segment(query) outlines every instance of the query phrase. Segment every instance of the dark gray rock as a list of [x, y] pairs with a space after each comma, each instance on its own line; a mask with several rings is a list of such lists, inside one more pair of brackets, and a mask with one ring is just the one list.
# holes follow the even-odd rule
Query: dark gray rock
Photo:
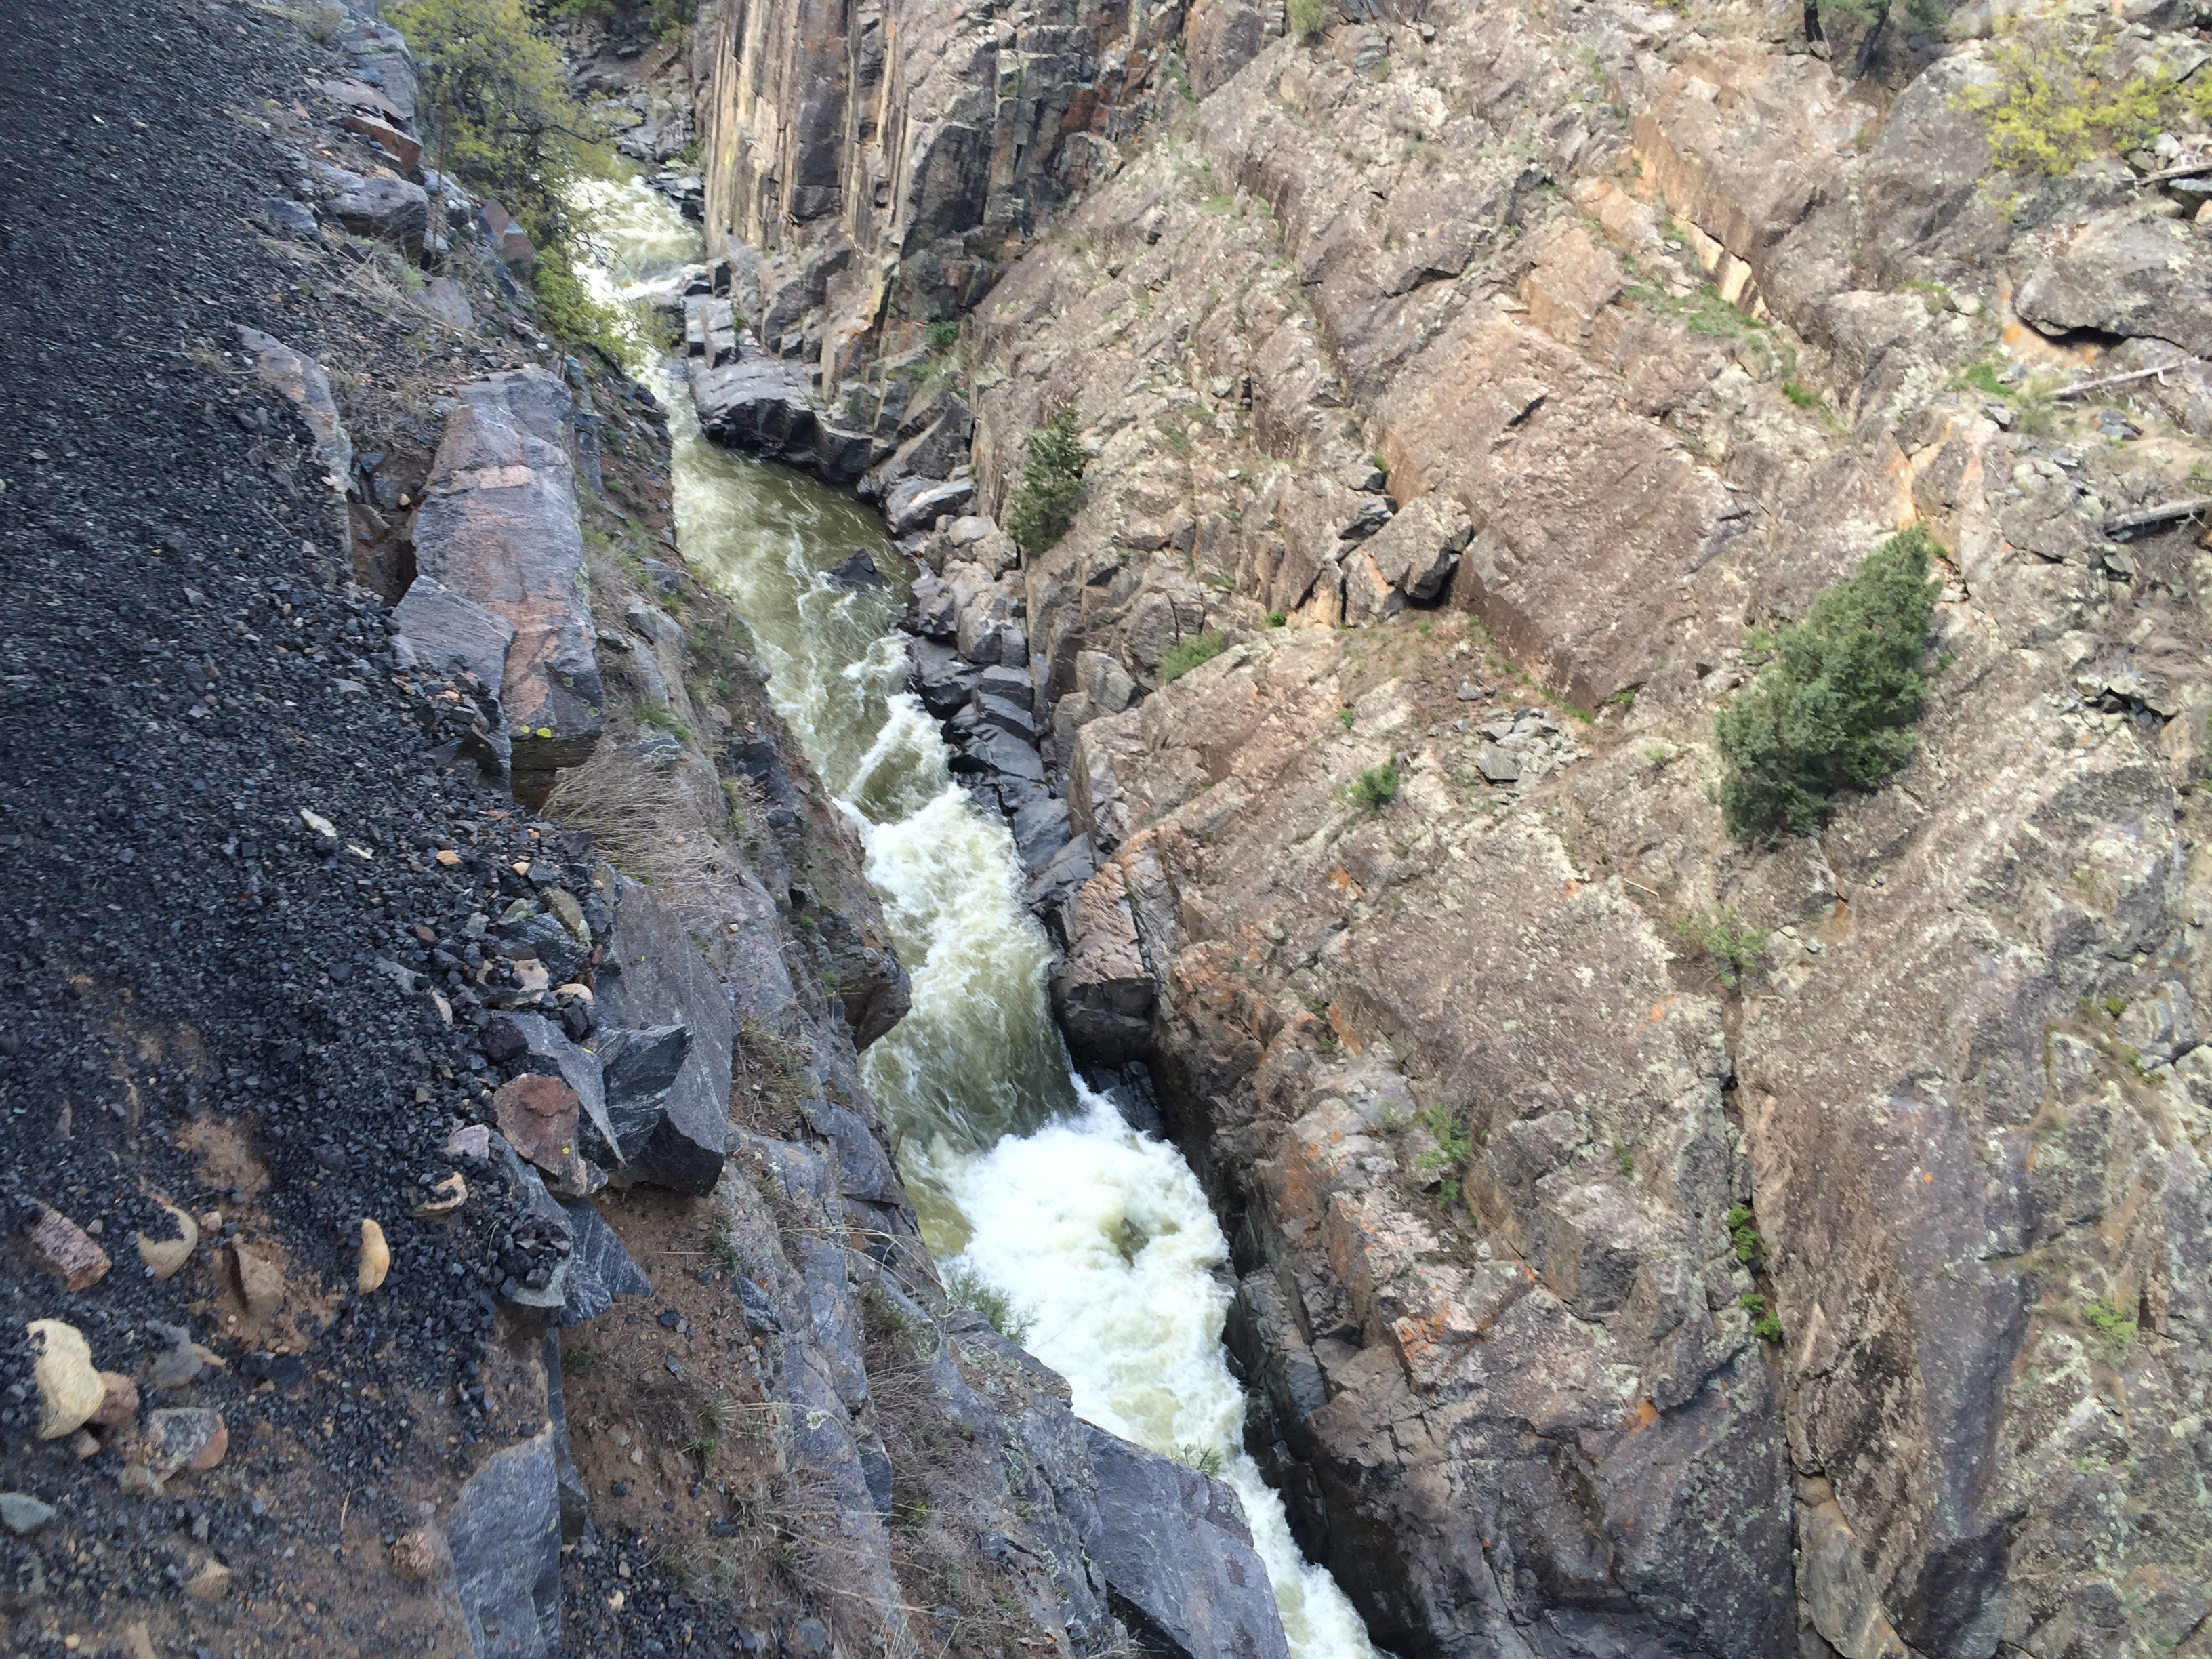
[[476, 1654], [547, 1659], [561, 1651], [560, 1570], [562, 1522], [555, 1428], [550, 1421], [538, 1433], [494, 1453], [465, 1485], [445, 1525], [457, 1590]]
[[586, 951], [555, 914], [541, 911], [496, 927], [492, 932], [500, 953], [514, 960], [536, 959], [545, 967], [556, 985], [571, 982], [586, 966], [588, 957]]
[[813, 1132], [835, 1144], [838, 1151], [839, 1190], [842, 1195], [879, 1203], [900, 1201], [902, 1188], [880, 1145], [860, 1115], [848, 1107], [815, 1098], [802, 1103], [801, 1109]]
[[910, 647], [913, 666], [910, 684], [927, 711], [939, 720], [949, 719], [969, 702], [982, 671], [963, 662], [952, 647], [931, 638], [917, 638]]
[[409, 248], [420, 248], [428, 224], [428, 198], [422, 185], [383, 174], [366, 176], [317, 161], [312, 168], [318, 182], [325, 188], [330, 216], [355, 234]]
[[546, 1374], [549, 1421], [553, 1433], [561, 1539], [563, 1544], [578, 1543], [590, 1533], [587, 1492], [574, 1458], [566, 1416], [560, 1336], [556, 1329], [549, 1328], [541, 1340], [540, 1358]]
[[733, 1277], [731, 1290], [739, 1299], [748, 1332], [763, 1334], [781, 1334], [785, 1328], [765, 1290], [752, 1279], [739, 1273]]
[[1073, 833], [1065, 800], [1049, 798], [1020, 808], [1012, 816], [1012, 830], [1017, 853], [1027, 874], [1033, 877], [1054, 861], [1072, 838]]
[[568, 1220], [572, 1243], [564, 1297], [559, 1323], [564, 1328], [599, 1316], [609, 1310], [616, 1296], [651, 1297], [653, 1285], [628, 1253], [609, 1224], [586, 1199], [560, 1201]]
[[319, 224], [313, 212], [303, 204], [289, 198], [265, 198], [262, 204], [263, 215], [277, 234], [303, 241], [313, 242], [319, 239]]
[[708, 437], [744, 452], [809, 471], [832, 484], [848, 485], [858, 480], [868, 465], [872, 441], [867, 434], [841, 430], [826, 422], [814, 405], [811, 387], [804, 368], [779, 358], [741, 353], [736, 360], [719, 367], [708, 367], [703, 359], [693, 359], [690, 384], [695, 406]]
[[[713, 1190], [726, 1157], [733, 1022], [726, 994], [674, 914], [653, 894], [625, 878], [618, 879], [615, 921], [603, 960], [596, 1008], [606, 1025], [641, 1030], [680, 1024], [689, 1034], [683, 1061], [672, 1083], [656, 1097], [651, 1124], [617, 1138], [629, 1175], [680, 1191], [702, 1194]], [[608, 975], [604, 963], [617, 963], [620, 972]]]
[[915, 477], [902, 481], [892, 488], [884, 503], [885, 516], [894, 536], [931, 527], [940, 516], [957, 514], [974, 498], [974, 484], [969, 480], [944, 481]]
[[1045, 775], [1042, 763], [1035, 747], [997, 725], [983, 726], [962, 742], [947, 763], [953, 773], [993, 773], [1042, 785]]
[[995, 697], [1015, 705], [1025, 712], [1035, 713], [1035, 688], [1026, 669], [994, 665], [981, 669], [976, 688], [978, 695]]
[[848, 1411], [857, 1412], [868, 1401], [868, 1380], [859, 1308], [848, 1282], [846, 1251], [842, 1247], [825, 1239], [799, 1240], [798, 1247], [809, 1310], [818, 1347], [838, 1397]]
[[971, 705], [980, 722], [1010, 734], [1030, 744], [1035, 744], [1036, 734], [1034, 720], [1025, 708], [1004, 698], [986, 695], [979, 687]]
[[909, 594], [909, 613], [906, 624], [915, 634], [929, 641], [951, 641], [957, 637], [958, 624], [958, 599], [951, 585], [938, 574], [926, 571], [916, 577]]
[[1034, 874], [1024, 892], [1024, 902], [1030, 909], [1049, 918], [1061, 915], [1068, 901], [1097, 872], [1097, 860], [1087, 840], [1072, 834], [1070, 838], [1051, 858], [1049, 862]]
[[492, 697], [497, 697], [503, 684], [506, 658], [517, 630], [506, 618], [428, 575], [418, 575], [391, 614], [390, 623], [399, 666], [404, 672], [421, 667], [445, 674], [472, 672]]
[[1108, 1582], [1110, 1603], [1142, 1641], [1186, 1659], [1288, 1659], [1288, 1647], [1268, 1581], [1235, 1493], [1225, 1484], [1085, 1423], [1082, 1441], [1097, 1479], [1097, 1521], [1085, 1542]]
[[641, 1030], [617, 1030], [604, 1035], [598, 1044], [609, 1115], [618, 1139], [643, 1139], [659, 1115], [661, 1097], [675, 1084], [690, 1049], [690, 1033], [687, 1026], [676, 1023]]
[[604, 696], [594, 651], [595, 630], [586, 593], [574, 468], [568, 453], [574, 402], [561, 380], [534, 367], [459, 387], [417, 510], [413, 534], [419, 572], [505, 619], [515, 631], [506, 654], [500, 699], [514, 738], [514, 793], [526, 805], [541, 803], [557, 769], [578, 764], [592, 752], [604, 727]]
[[881, 588], [884, 585], [884, 579], [873, 558], [866, 549], [855, 549], [848, 558], [825, 573], [827, 579], [836, 585], [850, 588]]

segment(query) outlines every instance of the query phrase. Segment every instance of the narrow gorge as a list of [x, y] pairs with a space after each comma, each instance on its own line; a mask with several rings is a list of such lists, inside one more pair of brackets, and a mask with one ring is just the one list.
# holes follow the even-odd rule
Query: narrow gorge
[[0, 432], [11, 941], [0, 966], [0, 1151], [11, 1329], [0, 1348], [0, 1619], [23, 1654], [1158, 1655], [1163, 1659], [2212, 1659], [2212, 1050], [2202, 1045], [2212, 628], [2212, 15], [2190, 0], [1979, 3], [1384, 0], [125, 0], [23, 9], [0, 33], [6, 363], [18, 416]]

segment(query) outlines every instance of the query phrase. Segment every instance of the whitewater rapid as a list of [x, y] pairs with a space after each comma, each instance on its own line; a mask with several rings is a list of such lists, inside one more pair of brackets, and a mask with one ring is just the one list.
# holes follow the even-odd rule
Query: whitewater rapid
[[[1242, 1448], [1243, 1401], [1220, 1343], [1228, 1303], [1227, 1245], [1194, 1174], [1170, 1144], [1138, 1133], [1071, 1074], [1048, 1010], [1049, 941], [1024, 907], [1011, 833], [953, 782], [938, 727], [904, 687], [908, 659], [894, 625], [906, 595], [878, 519], [859, 503], [788, 471], [732, 456], [706, 441], [637, 305], [674, 292], [702, 254], [697, 230], [641, 184], [589, 183], [576, 188], [593, 260], [582, 271], [596, 295], [629, 316], [637, 373], [669, 408], [678, 543], [690, 568], [738, 600], [754, 633], [774, 701], [864, 842], [867, 872], [915, 989], [912, 1012], [864, 1055], [864, 1076], [893, 1133], [927, 1243], [943, 1267], [964, 1267], [1008, 1297], [1030, 1322], [1024, 1346], [1068, 1380], [1076, 1413], [1149, 1449], [1217, 1468], [1239, 1496], [1273, 1588], [1295, 1659], [1365, 1659], [1375, 1653], [1342, 1590], [1297, 1551], [1279, 1500]], [[823, 574], [858, 547], [870, 551], [890, 580], [881, 591], [845, 589]]]

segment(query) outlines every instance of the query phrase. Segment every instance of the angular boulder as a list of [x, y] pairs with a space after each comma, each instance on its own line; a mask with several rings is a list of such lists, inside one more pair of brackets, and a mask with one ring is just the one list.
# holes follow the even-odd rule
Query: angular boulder
[[459, 1598], [466, 1618], [474, 1652], [523, 1659], [547, 1659], [562, 1650], [560, 1559], [562, 1522], [555, 1427], [550, 1422], [537, 1433], [494, 1453], [465, 1484], [445, 1525]]
[[[672, 910], [645, 888], [619, 878], [615, 920], [600, 967], [596, 1009], [603, 1028], [629, 1031], [615, 1055], [613, 1080], [628, 1091], [614, 1133], [628, 1175], [682, 1192], [704, 1194], [714, 1189], [726, 1158], [733, 1024], [728, 996]], [[671, 1025], [685, 1030], [681, 1060], [665, 1085], [646, 1091], [665, 1069]]]
[[603, 731], [605, 697], [594, 653], [595, 629], [584, 584], [582, 546], [570, 445], [573, 411], [571, 395], [556, 377], [535, 367], [489, 377], [459, 389], [417, 513], [414, 534], [419, 573], [499, 617], [514, 630], [503, 660], [500, 698], [512, 737], [514, 793], [526, 806], [541, 805], [557, 769], [578, 764], [590, 755]]
[[240, 325], [237, 330], [242, 346], [253, 355], [260, 378], [291, 402], [314, 435], [316, 457], [335, 479], [342, 482], [351, 471], [353, 453], [324, 371], [319, 365], [266, 333]]
[[313, 165], [314, 175], [325, 191], [329, 215], [355, 234], [409, 249], [420, 248], [428, 225], [428, 198], [423, 186], [384, 174], [364, 175], [319, 162]]
[[1052, 996], [1072, 1054], [1081, 1065], [1111, 1066], [1150, 1055], [1152, 1044], [1152, 1017], [1156, 999], [1154, 984], [1142, 951], [1121, 866], [1110, 864], [1082, 885], [1066, 906], [1063, 924], [1068, 948], [1052, 974]]
[[884, 505], [886, 519], [894, 536], [932, 527], [940, 516], [959, 514], [974, 497], [974, 485], [970, 480], [944, 481], [924, 477], [912, 477], [901, 482], [890, 490]]
[[2212, 246], [2182, 222], [2114, 216], [2093, 222], [2033, 267], [2016, 291], [2013, 305], [2019, 316], [2048, 334], [2091, 329], [2101, 333], [2170, 341], [2197, 354], [2212, 353], [2212, 315], [2203, 301], [2212, 283]]
[[1289, 1648], [1268, 1579], [1235, 1493], [1224, 1483], [1084, 1423], [1082, 1441], [1097, 1480], [1097, 1518], [1085, 1542], [1107, 1581], [1109, 1606], [1147, 1650], [1183, 1659], [1288, 1659]]
[[857, 482], [869, 464], [873, 443], [867, 434], [843, 430], [827, 422], [815, 406], [809, 377], [802, 368], [784, 360], [744, 351], [741, 346], [729, 362], [716, 366], [704, 350], [690, 360], [690, 390], [703, 428], [711, 439], [748, 453], [794, 466], [840, 487]]

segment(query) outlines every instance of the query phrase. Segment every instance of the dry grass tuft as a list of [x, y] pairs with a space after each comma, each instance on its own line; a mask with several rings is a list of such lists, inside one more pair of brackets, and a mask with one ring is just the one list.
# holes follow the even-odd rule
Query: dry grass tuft
[[608, 739], [583, 765], [561, 771], [546, 803], [547, 815], [567, 827], [591, 834], [599, 854], [623, 872], [668, 898], [694, 897], [707, 891], [720, 865], [716, 843], [702, 825], [680, 768], [651, 769], [626, 746]]

